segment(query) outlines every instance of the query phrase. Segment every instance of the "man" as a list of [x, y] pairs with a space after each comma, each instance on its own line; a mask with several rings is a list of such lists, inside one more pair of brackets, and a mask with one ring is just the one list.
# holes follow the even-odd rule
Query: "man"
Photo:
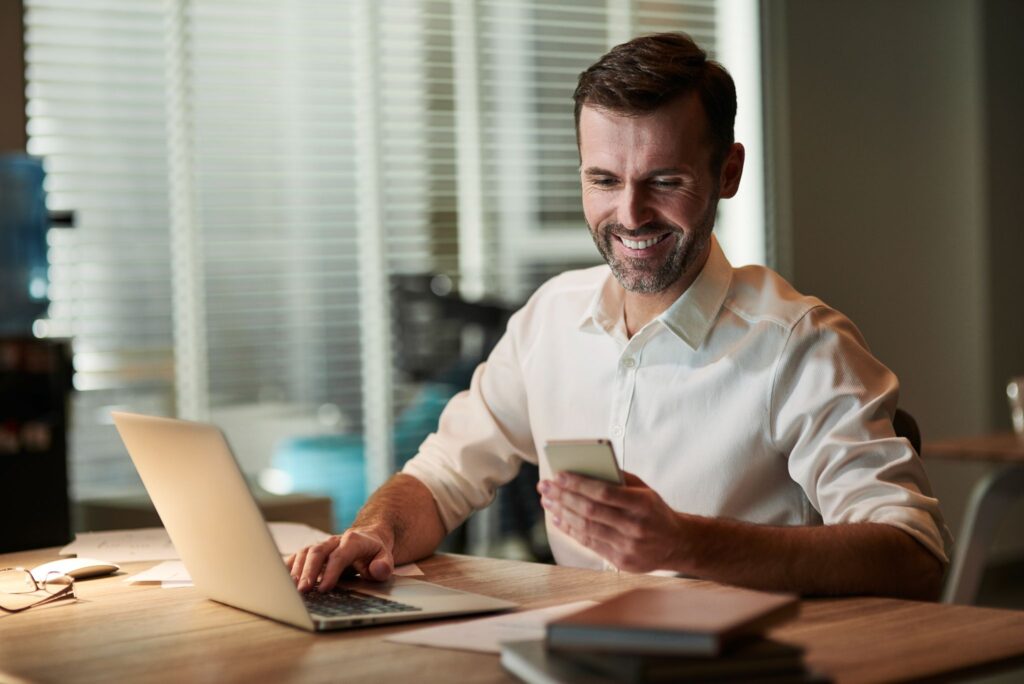
[[[816, 594], [865, 593], [920, 598], [937, 597], [945, 565], [947, 532], [918, 458], [891, 426], [899, 389], [896, 377], [870, 355], [856, 327], [816, 299], [798, 294], [776, 274], [762, 267], [732, 268], [711, 234], [718, 201], [738, 192], [745, 152], [732, 138], [737, 99], [730, 76], [684, 35], [664, 34], [639, 38], [613, 49], [581, 76], [575, 97], [584, 215], [607, 266], [565, 273], [545, 284], [513, 318], [489, 360], [476, 370], [470, 389], [451, 400], [437, 428], [406, 467], [373, 495], [349, 531], [288, 559], [300, 590], [329, 589], [347, 566], [373, 579], [386, 580], [395, 565], [428, 556], [448, 532], [493, 498], [497, 486], [513, 478], [523, 460], [540, 464], [539, 488], [553, 553], [560, 564], [641, 572], [667, 571], [756, 588]], [[552, 438], [610, 437], [627, 476], [624, 487], [550, 471], [541, 447]]]

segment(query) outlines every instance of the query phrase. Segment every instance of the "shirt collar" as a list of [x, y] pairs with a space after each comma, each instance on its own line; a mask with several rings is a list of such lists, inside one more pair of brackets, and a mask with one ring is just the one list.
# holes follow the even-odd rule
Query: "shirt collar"
[[[699, 275], [686, 291], [656, 319], [693, 349], [699, 348], [709, 332], [728, 293], [732, 277], [732, 267], [716, 239], [712, 235], [709, 256]], [[610, 272], [594, 294], [579, 323], [580, 330], [591, 332], [604, 332], [613, 336], [618, 332], [625, 334], [623, 315], [623, 290]]]

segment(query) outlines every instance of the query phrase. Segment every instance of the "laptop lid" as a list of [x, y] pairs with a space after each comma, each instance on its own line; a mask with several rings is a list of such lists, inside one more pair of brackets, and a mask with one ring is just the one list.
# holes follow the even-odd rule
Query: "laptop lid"
[[280, 554], [222, 432], [213, 425], [119, 412], [112, 412], [113, 419], [165, 528], [198, 589], [211, 599], [308, 630], [314, 629], [314, 623], [283, 562]]

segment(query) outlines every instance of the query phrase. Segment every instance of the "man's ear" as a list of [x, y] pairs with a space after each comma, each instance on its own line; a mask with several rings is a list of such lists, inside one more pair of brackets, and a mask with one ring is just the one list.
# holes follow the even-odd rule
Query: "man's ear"
[[733, 142], [722, 164], [719, 178], [720, 198], [732, 198], [738, 191], [745, 160], [745, 150], [742, 144]]

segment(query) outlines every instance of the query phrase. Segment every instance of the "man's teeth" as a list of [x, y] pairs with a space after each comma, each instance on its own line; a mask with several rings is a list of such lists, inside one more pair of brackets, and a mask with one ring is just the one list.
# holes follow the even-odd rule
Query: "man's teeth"
[[629, 248], [635, 250], [640, 250], [651, 246], [661, 241], [667, 236], [663, 235], [647, 240], [635, 241], [622, 237], [620, 238], [624, 245]]

